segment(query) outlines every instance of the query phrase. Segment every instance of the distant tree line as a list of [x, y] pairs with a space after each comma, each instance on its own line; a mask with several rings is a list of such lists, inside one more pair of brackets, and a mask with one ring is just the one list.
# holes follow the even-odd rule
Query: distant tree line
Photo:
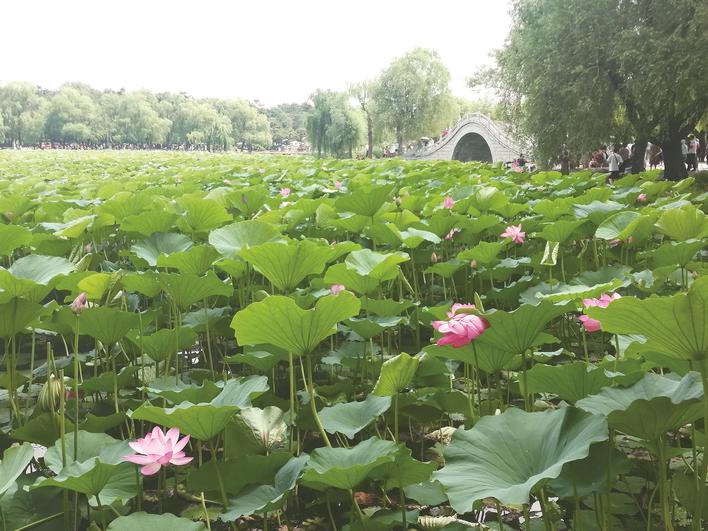
[[22, 82], [12, 82], [0, 86], [0, 145], [16, 147], [38, 145], [43, 143], [76, 144], [98, 147], [171, 148], [222, 150], [235, 149], [245, 150], [280, 149], [309, 142], [317, 156], [352, 157], [382, 155], [387, 148], [393, 155], [425, 137], [434, 138], [468, 112], [480, 111], [499, 119], [500, 113], [497, 104], [485, 100], [472, 102], [452, 95], [449, 89], [450, 74], [435, 51], [418, 48], [396, 59], [376, 79], [352, 84], [346, 91], [317, 90], [307, 102], [286, 104], [265, 108], [257, 101], [213, 99], [196, 99], [184, 93], [155, 93], [148, 91], [98, 90], [81, 83], [68, 83], [53, 91]]
[[[150, 147], [181, 146], [185, 147], [202, 146], [211, 150], [223, 150], [234, 148], [245, 150], [270, 149], [275, 141], [270, 119], [264, 110], [244, 100], [196, 99], [182, 93], [154, 93], [147, 91], [100, 91], [80, 83], [67, 83], [54, 92], [27, 83], [13, 82], [0, 86], [0, 142], [13, 147], [35, 145], [45, 142], [65, 144], [75, 143], [88, 145]], [[277, 133], [291, 135], [289, 128], [303, 126], [294, 124], [286, 112], [277, 122]]]

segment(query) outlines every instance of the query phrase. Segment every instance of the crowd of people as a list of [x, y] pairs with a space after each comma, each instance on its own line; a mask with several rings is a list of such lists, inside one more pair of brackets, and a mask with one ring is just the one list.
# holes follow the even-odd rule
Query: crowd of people
[[[574, 159], [567, 145], [563, 145], [559, 158], [561, 173], [567, 174], [573, 169], [577, 167], [609, 171], [611, 179], [617, 178], [631, 168], [632, 161], [636, 159], [635, 144], [623, 143], [618, 143], [599, 147], [594, 151], [585, 155], [578, 161]], [[687, 172], [698, 171], [700, 157], [702, 148], [708, 163], [708, 150], [705, 146], [701, 146], [699, 139], [692, 134], [681, 141], [682, 156]], [[648, 142], [644, 154], [644, 166], [653, 169], [661, 168], [664, 163], [664, 153], [660, 144]]]

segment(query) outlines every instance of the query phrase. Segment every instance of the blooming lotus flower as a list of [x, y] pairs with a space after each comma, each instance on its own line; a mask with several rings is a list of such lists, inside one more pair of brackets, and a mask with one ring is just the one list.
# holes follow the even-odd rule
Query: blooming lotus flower
[[636, 197], [637, 202], [646, 202], [648, 199], [647, 195], [645, 193], [641, 193]]
[[338, 181], [335, 181], [334, 185], [337, 190], [341, 190], [342, 186], [342, 182], [337, 180]]
[[443, 207], [446, 209], [452, 209], [455, 203], [454, 199], [450, 196], [446, 196], [443, 201]]
[[340, 284], [333, 284], [330, 288], [330, 292], [332, 295], [336, 295], [346, 289], [344, 285]]
[[518, 226], [512, 225], [508, 226], [504, 232], [501, 235], [502, 238], [511, 238], [513, 243], [519, 244], [523, 244], [526, 234], [526, 233], [521, 230], [522, 226], [520, 223]]
[[489, 326], [488, 320], [472, 314], [465, 313], [457, 314], [458, 309], [475, 309], [474, 305], [464, 304], [455, 304], [448, 313], [449, 321], [434, 321], [431, 323], [434, 329], [444, 334], [436, 343], [438, 346], [450, 345], [455, 348], [459, 348], [468, 344], [484, 332]]
[[151, 432], [133, 442], [129, 442], [129, 446], [138, 453], [124, 456], [122, 460], [141, 465], [140, 473], [147, 476], [157, 473], [162, 467], [169, 464], [176, 465], [185, 465], [192, 461], [194, 457], [187, 457], [183, 449], [189, 441], [190, 435], [188, 435], [179, 440], [180, 432], [179, 428], [172, 428], [165, 433], [159, 427], [155, 427]]
[[74, 300], [70, 305], [71, 311], [78, 315], [84, 311], [87, 307], [87, 295], [85, 292], [81, 292]]
[[[589, 298], [583, 299], [583, 304], [585, 308], [596, 307], [606, 308], [613, 301], [622, 297], [619, 294], [615, 293], [611, 295], [602, 294], [599, 299]], [[590, 333], [600, 331], [601, 329], [601, 325], [599, 321], [588, 316], [583, 315], [578, 318], [581, 322], [585, 331]]]
[[289, 196], [291, 191], [290, 189], [286, 187], [287, 188], [282, 188], [279, 192], [279, 194], [283, 197], [287, 197]]
[[447, 240], [452, 240], [455, 234], [461, 232], [461, 229], [460, 229], [456, 227], [451, 229], [444, 239]]

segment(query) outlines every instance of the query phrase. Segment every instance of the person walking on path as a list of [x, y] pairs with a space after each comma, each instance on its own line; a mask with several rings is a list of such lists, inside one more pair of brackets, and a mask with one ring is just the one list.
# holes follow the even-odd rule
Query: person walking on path
[[687, 165], [688, 146], [685, 139], [682, 139], [681, 142], [682, 157], [683, 163]]
[[560, 160], [561, 164], [561, 175], [568, 175], [570, 172], [570, 168], [571, 154], [566, 144], [563, 144]]
[[686, 163], [687, 163], [687, 171], [698, 171], [698, 161], [697, 157], [698, 149], [698, 142], [692, 133], [691, 135], [688, 136], [688, 147]]
[[608, 157], [608, 165], [610, 173], [609, 180], [611, 184], [614, 180], [619, 179], [620, 175], [620, 166], [624, 161], [619, 153], [619, 149], [616, 145]]

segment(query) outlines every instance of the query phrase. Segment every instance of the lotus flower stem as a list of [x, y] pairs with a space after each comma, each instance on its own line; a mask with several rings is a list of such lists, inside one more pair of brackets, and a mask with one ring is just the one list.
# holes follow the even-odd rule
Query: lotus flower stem
[[76, 327], [74, 335], [73, 350], [74, 355], [73, 364], [73, 386], [75, 406], [74, 409], [74, 458], [78, 460], [78, 440], [79, 418], [79, 391], [78, 387], [79, 381], [79, 359], [78, 355], [79, 347], [80, 322], [79, 318], [79, 314], [75, 314], [75, 323]]
[[[289, 389], [290, 411], [290, 452], [294, 454], [294, 422], [296, 411], [296, 404], [295, 395], [296, 391], [295, 386], [295, 374], [293, 356], [293, 352], [288, 352], [289, 368]], [[299, 447], [298, 449], [297, 455], [299, 455]]]
[[[331, 448], [332, 446], [322, 424], [319, 416], [317, 410], [315, 398], [315, 390], [313, 380], [311, 357], [307, 354], [306, 358], [307, 366], [307, 378], [303, 373], [303, 377], [306, 381], [306, 386], [310, 399], [310, 405], [314, 420], [323, 439], [323, 440], [327, 447]], [[300, 367], [304, 371], [302, 362]]]
[[200, 500], [202, 509], [204, 514], [205, 522], [207, 526], [208, 531], [211, 531], [210, 517], [206, 505], [205, 500], [204, 493], [203, 490], [200, 494]]
[[668, 461], [666, 456], [664, 436], [661, 436], [658, 441], [658, 460], [657, 464], [659, 469], [659, 483], [662, 513], [665, 529], [669, 531], [673, 531], [672, 515], [671, 511], [670, 494], [667, 478], [667, 473]]

